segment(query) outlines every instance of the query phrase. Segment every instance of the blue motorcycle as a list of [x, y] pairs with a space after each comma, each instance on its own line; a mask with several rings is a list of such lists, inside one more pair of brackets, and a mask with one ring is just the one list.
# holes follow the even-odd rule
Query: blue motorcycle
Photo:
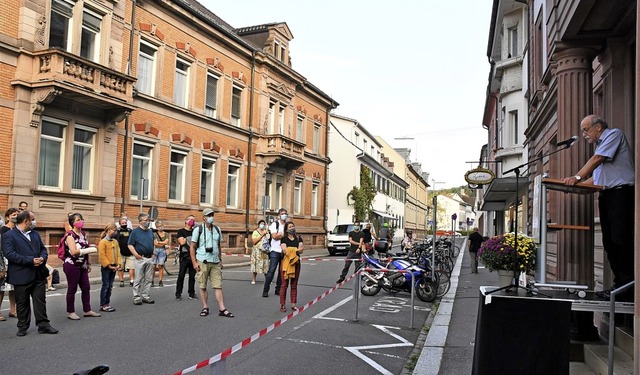
[[[372, 270], [369, 271], [362, 270], [362, 275], [361, 294], [368, 296], [374, 296], [383, 289], [390, 293], [407, 292], [411, 293], [411, 286], [415, 287], [415, 292], [419, 299], [425, 302], [432, 302], [436, 299], [437, 293], [437, 283], [431, 279], [424, 268], [405, 259], [395, 259], [385, 264], [379, 259], [374, 258], [365, 253], [363, 256], [363, 266]], [[382, 270], [385, 269], [405, 272], [386, 272]]]

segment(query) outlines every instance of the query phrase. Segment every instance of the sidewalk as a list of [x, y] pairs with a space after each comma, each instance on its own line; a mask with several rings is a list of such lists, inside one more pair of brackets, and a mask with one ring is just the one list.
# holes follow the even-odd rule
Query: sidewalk
[[477, 315], [478, 313], [479, 287], [483, 285], [495, 285], [498, 277], [495, 272], [491, 273], [486, 268], [479, 268], [479, 274], [471, 274], [470, 261], [465, 238], [451, 276], [451, 287], [449, 291], [441, 300], [439, 306], [429, 330], [424, 346], [416, 364], [413, 374], [418, 375], [455, 375], [472, 373]]
[[[222, 262], [225, 268], [230, 268], [241, 267], [250, 265], [250, 259], [248, 254], [232, 254], [230, 255], [223, 253], [222, 258]], [[91, 284], [101, 284], [101, 277], [100, 264], [92, 259], [91, 271], [89, 277]], [[321, 248], [317, 249], [305, 249], [303, 258], [328, 256], [329, 254], [327, 248]], [[53, 268], [58, 270], [60, 278], [60, 283], [52, 285], [56, 288], [62, 289], [67, 288], [68, 282], [67, 284], [66, 276], [62, 269], [62, 265]], [[165, 265], [166, 269], [173, 275], [177, 276], [179, 269], [179, 262], [177, 265], [173, 265], [173, 259], [168, 259]], [[128, 283], [129, 279], [128, 273], [125, 272], [124, 280]], [[116, 275], [116, 279], [114, 282], [114, 286], [118, 284], [118, 278]], [[48, 256], [56, 256], [55, 254]]]

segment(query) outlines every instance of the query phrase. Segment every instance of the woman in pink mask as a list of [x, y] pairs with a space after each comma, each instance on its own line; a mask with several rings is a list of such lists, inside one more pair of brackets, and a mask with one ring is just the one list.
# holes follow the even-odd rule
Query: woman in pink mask
[[65, 255], [63, 263], [63, 270], [66, 276], [68, 284], [66, 298], [68, 319], [73, 320], [79, 320], [80, 318], [75, 312], [75, 294], [79, 284], [81, 291], [81, 298], [85, 317], [98, 317], [101, 315], [93, 311], [90, 304], [90, 291], [89, 274], [91, 270], [89, 262], [89, 254], [97, 252], [95, 247], [90, 246], [85, 232], [82, 230], [85, 223], [80, 213], [69, 214], [69, 225], [73, 228], [65, 234]]

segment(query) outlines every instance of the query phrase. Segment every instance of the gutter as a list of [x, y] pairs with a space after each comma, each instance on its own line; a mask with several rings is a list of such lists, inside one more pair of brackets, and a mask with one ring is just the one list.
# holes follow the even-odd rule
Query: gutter
[[[127, 177], [128, 146], [129, 130], [129, 121], [130, 113], [127, 113], [125, 117], [125, 131], [123, 149], [122, 175], [121, 190], [122, 198], [120, 210], [120, 216], [124, 215], [125, 211], [125, 193]], [[127, 68], [127, 75], [131, 75], [132, 56], [135, 22], [135, 12], [137, 4], [137, 0], [133, 0], [131, 19], [131, 26]]]
[[246, 238], [249, 238], [250, 195], [251, 179], [252, 148], [253, 132], [252, 127], [253, 129], [254, 94], [256, 52], [254, 49], [252, 52], [251, 74], [250, 95], [249, 131], [248, 138], [248, 163], [246, 184], [245, 209], [245, 230]]

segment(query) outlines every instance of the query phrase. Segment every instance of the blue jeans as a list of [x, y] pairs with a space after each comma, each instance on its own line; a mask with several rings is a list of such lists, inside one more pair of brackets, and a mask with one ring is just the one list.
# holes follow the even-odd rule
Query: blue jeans
[[265, 278], [265, 282], [263, 292], [268, 293], [271, 284], [275, 274], [277, 268], [278, 270], [275, 291], [279, 292], [281, 287], [282, 281], [280, 269], [280, 263], [282, 258], [282, 254], [278, 252], [272, 251], [269, 254], [269, 258], [270, 262], [269, 265], [269, 269], [267, 273]]
[[113, 283], [115, 278], [116, 272], [108, 268], [102, 267], [101, 266], [102, 285], [100, 293], [100, 307], [106, 306], [110, 304], [110, 299], [113, 287]]

